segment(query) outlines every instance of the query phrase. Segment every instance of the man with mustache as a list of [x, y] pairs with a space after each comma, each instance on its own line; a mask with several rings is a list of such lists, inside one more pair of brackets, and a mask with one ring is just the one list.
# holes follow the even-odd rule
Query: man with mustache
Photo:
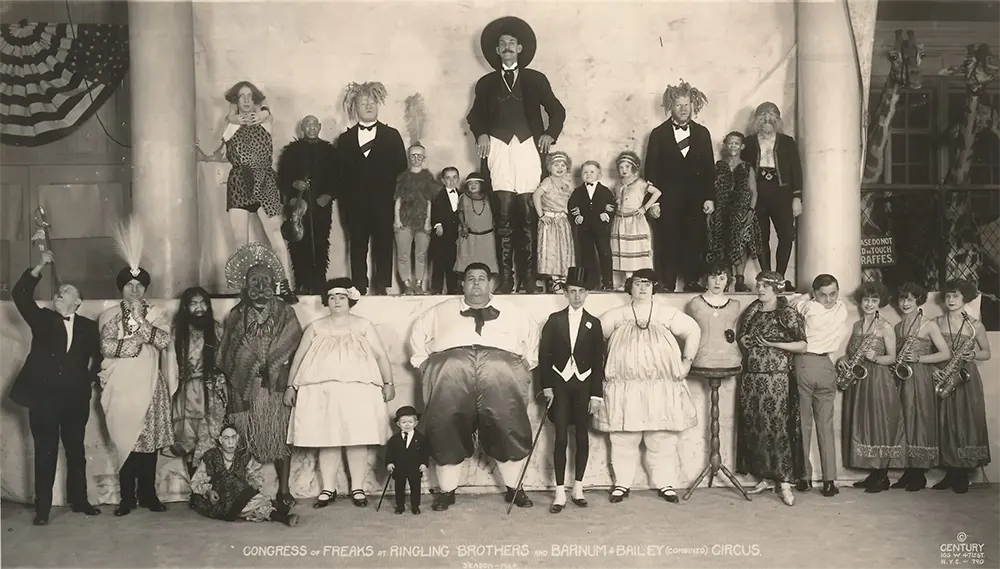
[[[547, 154], [561, 132], [566, 114], [564, 107], [555, 96], [545, 75], [535, 70], [526, 68], [534, 56], [537, 46], [534, 32], [527, 23], [517, 17], [503, 17], [488, 24], [481, 35], [481, 46], [484, 57], [496, 71], [483, 76], [476, 84], [474, 103], [466, 119], [476, 140], [483, 171], [488, 173], [492, 186], [501, 273], [497, 292], [507, 294], [517, 289], [529, 293], [536, 292], [535, 257], [535, 238], [537, 214], [532, 206], [532, 194], [542, 179], [541, 154]], [[543, 107], [549, 119], [548, 128], [543, 125], [541, 113]], [[519, 286], [515, 286], [515, 262], [517, 266]]]
[[[776, 261], [776, 271], [785, 276], [796, 234], [795, 220], [802, 212], [802, 169], [796, 142], [791, 136], [785, 134], [780, 111], [775, 103], [767, 101], [758, 106], [748, 132], [741, 158], [753, 166], [756, 172], [758, 197], [756, 209], [763, 245], [758, 258], [762, 271], [772, 270], [770, 246], [771, 223], [773, 222], [778, 241], [775, 253]], [[787, 292], [795, 291], [791, 281], [785, 280], [785, 288]]]
[[294, 280], [300, 294], [320, 294], [326, 281], [326, 273], [328, 265], [329, 239], [332, 220], [331, 204], [335, 198], [335, 186], [336, 179], [334, 145], [318, 137], [323, 127], [318, 118], [310, 114], [300, 121], [300, 129], [303, 136], [287, 145], [280, 155], [277, 168], [277, 184], [285, 204], [300, 217], [304, 236], [300, 241], [289, 240], [289, 250]]
[[538, 357], [538, 323], [511, 303], [492, 297], [491, 271], [487, 265], [475, 261], [465, 268], [463, 283], [464, 296], [441, 302], [420, 316], [413, 325], [410, 341], [412, 352], [410, 363], [421, 372], [425, 405], [424, 425], [432, 456], [439, 466], [436, 471], [441, 492], [435, 496], [431, 509], [442, 512], [455, 503], [455, 492], [461, 477], [463, 462], [474, 454], [474, 431], [484, 454], [494, 458], [507, 488], [504, 500], [523, 508], [534, 505], [523, 491], [515, 489], [523, 463], [528, 457], [532, 442], [532, 433], [527, 411], [528, 394]]

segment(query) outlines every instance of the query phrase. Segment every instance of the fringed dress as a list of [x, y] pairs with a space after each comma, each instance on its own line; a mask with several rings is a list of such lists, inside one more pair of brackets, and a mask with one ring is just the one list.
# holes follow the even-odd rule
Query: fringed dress
[[542, 210], [539, 214], [537, 252], [538, 274], [556, 277], [565, 277], [575, 258], [572, 227], [568, 217], [568, 202], [573, 190], [569, 179], [550, 176], [543, 180], [535, 192], [542, 192], [541, 197]]
[[283, 404], [284, 392], [287, 386], [290, 361], [302, 337], [302, 329], [293, 309], [283, 301], [272, 299], [260, 307], [244, 301], [232, 309], [226, 319], [220, 346], [220, 365], [229, 383], [228, 419], [234, 423], [252, 455], [258, 462], [267, 463], [288, 457], [290, 452], [286, 442], [290, 412], [290, 408]]
[[[879, 469], [902, 468], [905, 462], [905, 431], [900, 393], [894, 376], [888, 366], [875, 363], [862, 358], [861, 365], [869, 372], [865, 379], [856, 381], [846, 392], [843, 401], [845, 408], [845, 441], [848, 445], [846, 456], [847, 467], [861, 469]], [[862, 345], [865, 335], [855, 331], [851, 337], [846, 354], [854, 354]], [[873, 348], [879, 357], [887, 354], [884, 339], [880, 336], [873, 340]]]
[[[743, 373], [739, 376], [737, 418], [736, 473], [750, 474], [759, 478], [789, 482], [805, 477], [805, 461], [802, 440], [798, 389], [791, 352], [766, 346], [753, 346], [747, 349]], [[738, 337], [743, 338], [758, 336], [773, 342], [796, 342], [806, 340], [804, 318], [793, 308], [780, 299], [778, 307], [771, 311], [762, 311], [760, 301], [752, 302], [740, 321]]]
[[[191, 507], [200, 514], [210, 518], [228, 521], [234, 521], [241, 518], [254, 522], [268, 521], [271, 514], [276, 509], [271, 499], [261, 492], [264, 482], [261, 464], [256, 461], [245, 448], [237, 449], [231, 462], [226, 461], [222, 452], [217, 446], [206, 451], [191, 481], [192, 496]], [[214, 503], [207, 497], [211, 489], [218, 493], [219, 499]]]
[[[975, 361], [967, 361], [961, 365], [969, 374], [969, 380], [965, 383], [960, 381], [954, 391], [946, 398], [940, 400], [938, 417], [940, 450], [940, 466], [970, 469], [988, 465], [991, 461], [983, 381], [978, 367]], [[969, 335], [944, 332], [944, 339], [952, 348], [953, 356]]]
[[322, 318], [309, 325], [299, 350], [306, 350], [291, 384], [299, 389], [290, 420], [287, 443], [300, 447], [332, 447], [366, 445], [384, 445], [391, 434], [389, 413], [382, 396], [383, 381], [363, 319], [351, 316], [347, 323], [338, 325], [329, 317]]
[[[908, 362], [914, 374], [908, 379], [900, 382], [900, 393], [906, 442], [905, 457], [904, 461], [907, 468], [931, 469], [937, 467], [939, 459], [938, 429], [937, 422], [938, 403], [932, 373], [935, 368], [932, 364]], [[912, 345], [912, 354], [917, 357], [931, 354], [934, 350], [933, 342], [927, 337], [916, 337]], [[895, 327], [898, 349], [902, 349], [906, 341], [901, 321]], [[912, 333], [919, 334], [919, 328]]]

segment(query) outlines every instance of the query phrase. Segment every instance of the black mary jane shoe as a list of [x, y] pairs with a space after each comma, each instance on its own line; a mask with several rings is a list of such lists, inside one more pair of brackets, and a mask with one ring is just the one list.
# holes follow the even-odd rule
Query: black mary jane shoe
[[82, 513], [88, 516], [93, 516], [100, 515], [101, 511], [94, 506], [88, 503], [82, 503], [84, 504], [74, 505], [71, 507], [71, 511], [75, 513]]
[[609, 499], [609, 503], [621, 503], [624, 499], [628, 497], [631, 489], [619, 486], [614, 486], [611, 491]]
[[555, 504], [555, 503], [550, 505], [549, 509], [549, 513], [553, 514], [557, 514], [561, 512], [564, 508], [566, 504]]
[[675, 491], [671, 488], [662, 488], [657, 490], [657, 494], [666, 501], [670, 503], [679, 503], [679, 498]]
[[354, 490], [351, 494], [351, 499], [353, 504], [358, 507], [366, 507], [368, 504], [367, 496], [365, 494], [363, 490]]
[[573, 503], [578, 507], [584, 508], [588, 507], [588, 501], [584, 498], [571, 498], [572, 503]]
[[324, 490], [320, 494], [316, 499], [313, 504], [313, 508], [316, 509], [324, 508], [328, 506], [336, 500], [336, 493], [332, 491]]

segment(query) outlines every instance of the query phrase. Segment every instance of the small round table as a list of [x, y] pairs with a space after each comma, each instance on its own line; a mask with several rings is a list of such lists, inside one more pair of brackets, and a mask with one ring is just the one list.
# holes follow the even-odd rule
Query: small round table
[[706, 476], [709, 475], [708, 487], [712, 487], [714, 479], [720, 470], [747, 501], [752, 501], [751, 497], [729, 469], [721, 461], [720, 447], [719, 398], [719, 389], [723, 380], [734, 377], [741, 371], [741, 367], [716, 369], [691, 368], [690, 375], [708, 379], [711, 392], [710, 454], [709, 462], [695, 480], [683, 497], [687, 501]]

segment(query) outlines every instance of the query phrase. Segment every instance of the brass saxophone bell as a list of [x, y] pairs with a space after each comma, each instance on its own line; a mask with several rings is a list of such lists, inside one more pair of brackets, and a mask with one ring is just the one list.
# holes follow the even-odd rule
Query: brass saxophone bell
[[901, 362], [894, 365], [893, 372], [896, 377], [901, 380], [906, 380], [911, 378], [913, 374], [913, 370], [911, 366], [905, 363]]
[[866, 367], [860, 364], [857, 364], [852, 367], [852, 374], [855, 379], [860, 381], [866, 379], [868, 375], [868, 372]]
[[962, 382], [968, 382], [971, 378], [971, 374], [968, 370], [963, 367], [959, 370], [958, 374], [961, 379]]

